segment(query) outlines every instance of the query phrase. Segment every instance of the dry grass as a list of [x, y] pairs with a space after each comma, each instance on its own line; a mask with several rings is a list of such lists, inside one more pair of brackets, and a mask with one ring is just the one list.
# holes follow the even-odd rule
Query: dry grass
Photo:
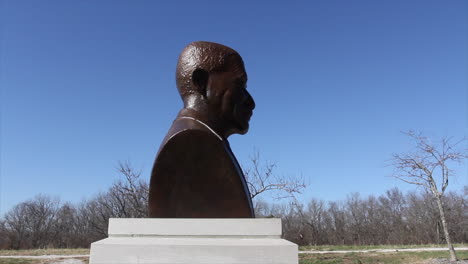
[[7, 259], [0, 259], [0, 264], [41, 264], [44, 262], [41, 263], [40, 260], [28, 259], [11, 259], [5, 258]]
[[[30, 256], [51, 255], [88, 255], [89, 253], [89, 249], [85, 248], [79, 248], [77, 249], [42, 249], [20, 250], [0, 250], [0, 256]], [[4, 264], [2, 263], [0, 262], [0, 264]]]
[[[432, 259], [441, 258], [449, 258], [448, 252], [440, 251], [434, 252], [409, 252], [387, 253], [359, 253], [337, 254], [300, 254], [300, 264], [422, 264]], [[468, 259], [468, 251], [458, 251], [457, 255], [459, 259]]]
[[[400, 249], [423, 248], [446, 248], [448, 244], [424, 244], [420, 245], [334, 245], [304, 246], [300, 246], [299, 251], [310, 251], [312, 250], [323, 251], [350, 250], [361, 250], [384, 249]], [[464, 244], [454, 244], [454, 247], [467, 247], [468, 245]]]

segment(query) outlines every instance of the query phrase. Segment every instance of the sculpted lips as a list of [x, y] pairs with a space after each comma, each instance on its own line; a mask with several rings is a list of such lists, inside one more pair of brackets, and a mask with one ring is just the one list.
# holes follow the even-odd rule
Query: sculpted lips
[[249, 111], [248, 114], [248, 120], [250, 120], [253, 114], [253, 111]]
[[248, 121], [250, 120], [252, 115], [253, 115], [253, 111], [251, 110], [246, 110], [248, 109], [241, 111], [241, 113], [240, 113], [242, 117], [246, 119]]

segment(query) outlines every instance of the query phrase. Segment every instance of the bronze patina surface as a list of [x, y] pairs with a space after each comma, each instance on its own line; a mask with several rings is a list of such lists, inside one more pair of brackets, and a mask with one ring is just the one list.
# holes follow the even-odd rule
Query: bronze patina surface
[[191, 43], [183, 50], [179, 58], [176, 73], [177, 87], [184, 104], [163, 141], [156, 157], [151, 176], [149, 196], [149, 216], [156, 218], [253, 218], [254, 214], [248, 187], [241, 169], [229, 145], [227, 138], [234, 133], [244, 134], [248, 131], [250, 118], [255, 107], [254, 100], [246, 89], [247, 76], [241, 56], [234, 50], [220, 44], [200, 41]]

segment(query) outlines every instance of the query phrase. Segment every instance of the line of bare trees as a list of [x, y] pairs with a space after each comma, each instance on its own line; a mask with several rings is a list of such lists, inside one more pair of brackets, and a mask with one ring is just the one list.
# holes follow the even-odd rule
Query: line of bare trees
[[106, 192], [100, 193], [91, 199], [83, 201], [79, 204], [61, 203], [59, 199], [44, 195], [38, 195], [31, 199], [15, 206], [0, 218], [0, 248], [16, 249], [31, 248], [44, 248], [48, 247], [61, 248], [89, 247], [90, 243], [107, 237], [108, 219], [112, 217], [119, 218], [140, 218], [147, 217], [148, 183], [140, 178], [140, 173], [132, 169], [128, 163], [120, 163], [118, 169], [123, 178], [112, 185]]
[[[252, 164], [244, 171], [255, 209], [257, 217], [282, 217], [283, 229], [283, 237], [300, 245], [321, 245], [325, 244], [344, 245], [401, 244], [447, 243], [453, 260], [457, 258], [451, 242], [468, 243], [468, 186], [460, 193], [445, 191], [454, 172], [451, 168], [451, 162], [460, 163], [466, 159], [466, 152], [455, 149], [465, 139], [452, 143], [450, 138], [443, 138], [440, 145], [434, 144], [427, 138], [413, 132], [407, 132], [417, 145], [414, 152], [393, 155], [392, 162], [396, 172], [393, 176], [403, 181], [423, 187], [421, 192], [410, 192], [406, 194], [395, 188], [378, 197], [372, 196], [362, 198], [357, 194], [351, 194], [343, 201], [326, 202], [314, 199], [305, 204], [298, 202], [295, 197], [306, 188], [303, 178], [280, 176], [274, 172], [275, 163], [267, 163], [261, 166], [258, 152], [251, 158]], [[127, 163], [120, 163], [118, 169], [124, 178], [114, 183], [107, 191], [79, 204], [61, 203], [57, 198], [41, 195], [15, 206], [0, 218], [0, 248], [19, 249], [23, 248], [66, 247], [88, 247], [91, 242], [107, 237], [108, 219], [112, 217], [122, 218], [147, 217], [148, 182], [141, 179], [140, 174]], [[268, 192], [271, 197], [289, 200], [288, 204], [271, 204], [258, 199]]]
[[[283, 222], [283, 234], [285, 238], [301, 245], [366, 245], [389, 244], [413, 244], [446, 243], [437, 203], [431, 193], [414, 191], [404, 194], [398, 189], [394, 188], [379, 196], [370, 196], [362, 198], [356, 193], [349, 195], [347, 199], [340, 201], [327, 202], [315, 199], [306, 204], [296, 203], [277, 205], [261, 202], [257, 202], [256, 206], [257, 216], [268, 217], [281, 217]], [[465, 186], [463, 193], [448, 192], [443, 198], [449, 230], [452, 240], [456, 243], [468, 243], [468, 186]]]
[[[256, 217], [280, 217], [283, 221], [283, 234], [285, 238], [301, 245], [344, 244], [348, 245], [381, 244], [411, 244], [444, 243], [444, 236], [436, 201], [431, 194], [424, 192], [410, 192], [406, 194], [395, 188], [378, 197], [372, 196], [363, 198], [356, 194], [350, 194], [346, 200], [329, 202], [315, 199], [306, 204], [295, 201], [281, 204], [273, 204], [259, 200], [255, 202]], [[44, 195], [39, 195], [30, 200], [21, 203], [13, 207], [0, 218], [0, 248], [16, 249], [45, 247], [64, 248], [89, 247], [90, 243], [107, 237], [108, 218], [113, 217], [146, 217], [146, 208], [148, 184], [132, 171], [122, 166], [123, 172], [126, 178], [113, 184], [107, 191], [79, 204], [63, 203], [57, 198]], [[457, 243], [468, 243], [468, 185], [462, 193], [449, 192], [442, 198], [446, 211], [446, 219], [449, 224], [452, 240]]]

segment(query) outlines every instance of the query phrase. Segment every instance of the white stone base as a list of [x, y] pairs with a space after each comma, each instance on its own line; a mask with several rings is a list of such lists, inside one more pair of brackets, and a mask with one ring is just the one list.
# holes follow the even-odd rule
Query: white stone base
[[154, 218], [140, 219], [120, 219], [114, 218], [109, 220], [109, 238], [98, 241], [91, 244], [90, 264], [134, 264], [138, 263], [153, 264], [269, 264], [298, 264], [298, 245], [280, 238], [281, 232], [281, 219], [158, 219]]

